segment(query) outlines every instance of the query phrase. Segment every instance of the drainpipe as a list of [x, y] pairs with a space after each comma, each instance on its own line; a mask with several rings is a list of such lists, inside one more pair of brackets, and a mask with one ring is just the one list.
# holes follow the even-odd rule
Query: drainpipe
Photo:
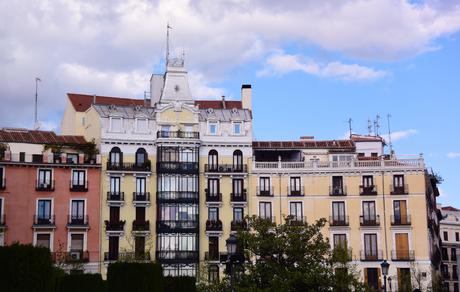
[[382, 175], [382, 186], [383, 204], [383, 208], [384, 214], [383, 212], [384, 218], [384, 228], [385, 246], [385, 254], [387, 261], [388, 259], [388, 252], [387, 233], [387, 227], [386, 214], [387, 216], [386, 210], [385, 193], [385, 189], [384, 185], [385, 181], [384, 176], [384, 171], [383, 169], [381, 173]]
[[280, 169], [279, 172], [279, 205], [279, 215], [280, 225], [282, 222], [282, 201], [281, 184], [281, 175], [282, 177], [281, 171], [281, 167], [282, 165], [281, 160], [281, 156], [278, 156], [279, 163], [278, 164]]

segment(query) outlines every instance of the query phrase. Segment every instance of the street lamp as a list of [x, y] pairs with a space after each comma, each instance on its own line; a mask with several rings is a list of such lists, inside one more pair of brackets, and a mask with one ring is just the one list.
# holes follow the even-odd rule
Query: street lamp
[[384, 291], [386, 292], [387, 290], [387, 277], [390, 264], [386, 261], [388, 260], [384, 260], [381, 264], [382, 273], [384, 277]]
[[229, 260], [228, 266], [230, 281], [230, 288], [232, 292], [234, 291], [233, 284], [233, 259], [236, 254], [237, 244], [237, 239], [235, 235], [233, 234], [232, 233], [226, 241], [226, 245], [228, 254], [228, 262]]

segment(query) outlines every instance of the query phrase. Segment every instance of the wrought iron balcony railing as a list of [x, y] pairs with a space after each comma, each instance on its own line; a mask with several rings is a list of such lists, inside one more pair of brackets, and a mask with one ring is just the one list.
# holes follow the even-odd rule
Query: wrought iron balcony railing
[[222, 231], [222, 221], [220, 220], [207, 220], [206, 223], [206, 231]]
[[382, 261], [383, 259], [383, 254], [382, 250], [361, 250], [360, 253], [360, 257], [361, 261]]
[[411, 225], [411, 216], [409, 215], [391, 215], [391, 225]]
[[133, 192], [133, 202], [150, 202], [150, 192]]
[[377, 195], [377, 187], [374, 185], [368, 186], [360, 185], [360, 195], [366, 196], [371, 195]]
[[233, 203], [240, 202], [247, 202], [247, 193], [245, 188], [242, 193], [232, 193], [230, 194], [230, 198], [231, 202], [235, 202]]
[[151, 162], [148, 160], [142, 163], [132, 162], [126, 162], [122, 163], [118, 162], [114, 162], [108, 161], [106, 165], [107, 170], [116, 171], [143, 171], [147, 172], [151, 171]]
[[329, 192], [330, 196], [346, 196], [347, 194], [347, 190], [346, 186], [330, 186], [329, 188]]
[[108, 193], [107, 191], [107, 201], [118, 202], [124, 202], [124, 192], [113, 192], [109, 191]]
[[296, 188], [287, 187], [287, 192], [288, 196], [305, 196], [305, 190], [304, 186], [300, 186]]
[[361, 215], [360, 218], [360, 225], [363, 226], [379, 226], [380, 224], [380, 220], [379, 215], [369, 216], [370, 215], [363, 216], [365, 215]]
[[391, 253], [391, 257], [393, 261], [414, 261], [415, 259], [415, 254], [414, 250], [392, 250]]
[[330, 226], [348, 226], [349, 224], [349, 216], [341, 215], [339, 216], [330, 216], [329, 218], [329, 222]]
[[262, 187], [257, 187], [256, 190], [257, 196], [273, 196], [274, 192], [274, 188], [272, 187], [268, 187], [260, 188]]
[[209, 189], [205, 189], [206, 197], [206, 202], [222, 202], [222, 194], [220, 193], [211, 193], [207, 190]]
[[146, 232], [150, 231], [150, 224], [149, 220], [134, 220], [132, 224], [132, 231], [142, 232]]
[[246, 173], [248, 172], [247, 168], [247, 164], [205, 164], [205, 172], [226, 173]]
[[68, 215], [67, 218], [67, 227], [69, 228], [73, 227], [77, 228], [88, 227], [89, 221], [89, 216], [87, 215]]
[[54, 226], [55, 224], [55, 215], [44, 216], [42, 215], [34, 215], [33, 218], [33, 226], [36, 227], [47, 227]]
[[405, 195], [409, 193], [409, 188], [407, 184], [402, 185], [404, 186], [398, 186], [390, 185], [390, 194], [393, 195]]
[[158, 131], [157, 134], [157, 138], [175, 138], [194, 139], [199, 139], [199, 132], [187, 131]]
[[238, 221], [232, 220], [231, 223], [231, 231], [246, 230], [248, 228], [247, 223], [245, 220], [236, 220]]
[[69, 264], [74, 263], [85, 263], [89, 262], [89, 253], [88, 251], [76, 250], [71, 251], [67, 252], [54, 252], [52, 253], [53, 261], [56, 263], [65, 263]]
[[75, 192], [87, 192], [88, 190], [88, 181], [86, 180], [82, 182], [82, 181], [75, 180], [71, 180], [70, 183], [70, 191]]
[[44, 181], [40, 180], [36, 180], [36, 191], [54, 191], [54, 180], [46, 180]]
[[125, 220], [111, 221], [113, 220], [105, 220], [105, 223], [106, 231], [122, 231], [124, 230]]

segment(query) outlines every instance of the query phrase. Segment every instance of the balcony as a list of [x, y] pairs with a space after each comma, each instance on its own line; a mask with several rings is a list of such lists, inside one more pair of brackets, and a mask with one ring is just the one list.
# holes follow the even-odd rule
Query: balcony
[[345, 196], [347, 195], [347, 191], [346, 186], [330, 186], [329, 189], [329, 195], [332, 196]]
[[206, 231], [209, 232], [222, 232], [222, 221], [220, 220], [207, 220], [206, 223]]
[[287, 188], [287, 192], [288, 196], [295, 197], [301, 196], [305, 196], [304, 186], [300, 186], [299, 188], [293, 188], [289, 187]]
[[9, 151], [7, 151], [2, 159], [0, 156], [0, 161], [7, 162], [13, 164], [49, 164], [72, 165], [90, 165], [99, 167], [100, 163], [101, 155], [94, 155], [92, 156], [83, 154], [79, 154], [75, 156], [72, 156], [66, 153], [57, 154], [53, 153], [36, 154], [24, 153], [12, 153]]
[[109, 232], [123, 232], [124, 230], [125, 221], [123, 220], [114, 221], [110, 220], [111, 221], [107, 220], [103, 221], [105, 222], [106, 231]]
[[150, 205], [150, 192], [133, 192], [133, 204], [136, 206], [146, 206]]
[[150, 160], [148, 160], [142, 163], [127, 163], [123, 163], [107, 162], [106, 166], [107, 170], [112, 171], [122, 171], [143, 172], [150, 172], [151, 170], [151, 164]]
[[75, 251], [63, 252], [56, 252], [52, 253], [53, 261], [57, 263], [73, 264], [76, 263], [85, 263], [89, 262], [89, 251], [76, 250]]
[[247, 195], [246, 188], [245, 190], [244, 188], [242, 193], [231, 193], [230, 195], [230, 199], [231, 203], [246, 203], [247, 201]]
[[217, 251], [207, 251], [209, 252], [205, 252], [205, 261], [209, 261], [220, 262], [220, 253]]
[[157, 162], [157, 172], [160, 173], [165, 173], [184, 174], [198, 174], [199, 172], [199, 166], [197, 162]]
[[307, 221], [306, 216], [297, 216], [289, 215], [286, 219], [286, 224], [288, 224], [292, 226], [294, 226], [298, 225], [299, 226], [304, 225]]
[[42, 181], [36, 180], [36, 191], [43, 191], [45, 192], [54, 191], [54, 180], [50, 181]]
[[164, 250], [162, 251], [156, 251], [156, 259], [160, 261], [160, 262], [175, 263], [194, 262], [198, 262], [199, 258], [198, 257], [198, 251], [188, 251], [168, 250]]
[[150, 232], [150, 227], [149, 220], [134, 220], [132, 224], [132, 231], [135, 232]]
[[231, 223], [231, 231], [247, 230], [248, 226], [247, 227], [247, 222], [244, 220], [237, 220], [239, 221], [232, 220]]
[[369, 186], [360, 185], [360, 195], [365, 196], [373, 196], [377, 195], [377, 187], [375, 185]]
[[361, 215], [360, 218], [360, 226], [379, 226], [380, 224], [380, 220], [379, 215], [373, 216], [365, 216]]
[[414, 261], [415, 259], [415, 255], [414, 250], [392, 250], [391, 253], [391, 257], [393, 261]]
[[398, 186], [390, 185], [390, 194], [393, 195], [405, 195], [409, 193], [409, 189], [407, 184], [406, 184], [402, 186]]
[[124, 202], [124, 192], [113, 192], [109, 191], [108, 193], [107, 191], [107, 203], [111, 206], [119, 206], [123, 204]]
[[361, 250], [360, 253], [360, 257], [361, 261], [382, 261], [383, 259], [383, 254], [382, 250]]
[[87, 192], [88, 190], [88, 182], [85, 180], [83, 183], [79, 181], [75, 181], [71, 180], [70, 183], [70, 191], [75, 192]]
[[172, 138], [191, 139], [199, 139], [199, 132], [183, 131], [158, 131], [157, 134], [157, 138]]
[[2, 190], [6, 188], [6, 179], [4, 178], [2, 179], [0, 179], [0, 190]]
[[273, 196], [274, 192], [274, 188], [272, 187], [267, 187], [263, 188], [257, 187], [256, 190], [257, 197], [258, 196], [266, 197]]
[[119, 253], [117, 252], [104, 252], [104, 261], [117, 261], [119, 257]]
[[222, 201], [222, 194], [220, 193], [209, 193], [208, 189], [205, 189], [206, 197], [206, 202], [209, 203], [221, 203]]
[[157, 221], [157, 232], [164, 233], [170, 233], [191, 232], [198, 232], [198, 226], [199, 224], [198, 217], [196, 217], [195, 220], [163, 220]]
[[89, 228], [89, 219], [88, 215], [68, 215], [67, 218], [67, 228], [85, 228], [85, 229]]
[[55, 215], [49, 216], [34, 215], [33, 218], [33, 228], [55, 228]]
[[247, 164], [217, 164], [219, 165], [211, 164], [205, 164], [205, 172], [218, 173], [247, 173]]
[[189, 191], [158, 191], [157, 194], [157, 199], [159, 203], [174, 202], [189, 203], [193, 203], [198, 202], [199, 196], [199, 192]]
[[412, 225], [411, 224], [411, 216], [409, 215], [401, 215], [397, 216], [391, 215], [391, 225], [396, 226]]
[[339, 216], [330, 216], [329, 219], [329, 225], [332, 226], [349, 226], [349, 216], [341, 215]]

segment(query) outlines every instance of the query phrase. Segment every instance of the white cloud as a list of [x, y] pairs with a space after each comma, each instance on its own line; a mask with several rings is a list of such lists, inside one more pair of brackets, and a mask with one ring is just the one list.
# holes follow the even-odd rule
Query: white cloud
[[[418, 134], [418, 130], [412, 129], [407, 129], [409, 130], [397, 131], [391, 133], [391, 138], [392, 142], [393, 142]], [[380, 135], [386, 140], [384, 141], [389, 142], [389, 138], [388, 134], [384, 134], [386, 135]]]
[[452, 159], [456, 158], [460, 158], [460, 152], [450, 152], [445, 155], [449, 158], [453, 158]]
[[259, 76], [282, 75], [292, 72], [298, 71], [322, 77], [328, 77], [351, 81], [355, 81], [372, 80], [381, 78], [387, 75], [387, 72], [355, 64], [345, 64], [338, 62], [332, 62], [324, 64], [321, 64], [312, 59], [303, 60], [302, 56], [296, 55], [292, 55], [281, 53], [276, 53], [268, 58], [263, 69], [257, 73]]

